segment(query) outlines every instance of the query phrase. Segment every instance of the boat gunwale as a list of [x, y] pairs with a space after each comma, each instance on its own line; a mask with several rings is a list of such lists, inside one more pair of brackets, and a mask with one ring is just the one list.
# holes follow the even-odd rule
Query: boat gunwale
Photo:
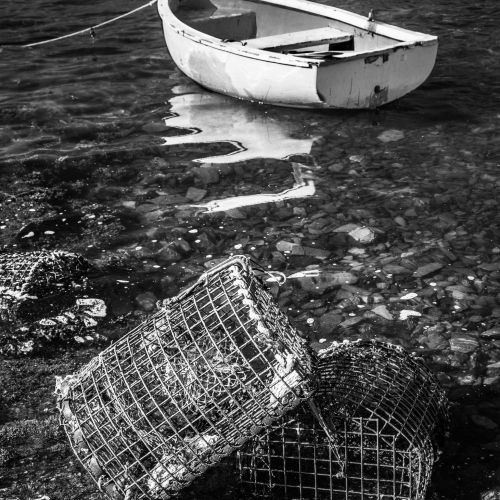
[[[263, 49], [251, 48], [235, 45], [239, 42], [226, 42], [189, 26], [173, 13], [170, 7], [171, 0], [159, 0], [158, 5], [159, 15], [163, 18], [161, 7], [165, 6], [165, 14], [169, 25], [177, 33], [193, 41], [213, 48], [245, 57], [264, 60], [271, 63], [308, 68], [339, 63], [349, 60], [361, 59], [390, 52], [410, 49], [416, 46], [423, 46], [434, 45], [438, 43], [438, 36], [429, 35], [376, 21], [371, 21], [358, 14], [334, 7], [314, 3], [306, 0], [249, 0], [250, 3], [258, 3], [276, 5], [291, 10], [298, 11], [342, 22], [354, 27], [395, 40], [395, 44], [388, 46], [361, 51], [349, 51], [322, 59], [270, 52]], [[382, 32], [387, 29], [394, 30], [401, 34], [412, 35], [411, 39], [398, 41], [394, 37]], [[332, 10], [343, 17], [353, 18], [366, 24], [365, 28], [358, 23], [349, 22], [322, 11]], [[312, 8], [309, 11], [297, 5], [304, 5]], [[370, 29], [376, 27], [384, 30]]]

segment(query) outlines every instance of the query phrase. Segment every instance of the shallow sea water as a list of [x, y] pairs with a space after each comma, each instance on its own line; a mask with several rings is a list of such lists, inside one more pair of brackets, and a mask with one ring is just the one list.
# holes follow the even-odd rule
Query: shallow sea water
[[[500, 361], [499, 334], [486, 341], [481, 334], [498, 326], [500, 291], [500, 229], [498, 225], [500, 174], [500, 43], [498, 36], [499, 2], [492, 0], [470, 4], [458, 0], [378, 1], [375, 18], [391, 24], [439, 36], [438, 59], [430, 78], [416, 91], [375, 111], [314, 111], [279, 108], [239, 101], [206, 91], [181, 74], [167, 54], [156, 6], [98, 30], [94, 40], [87, 34], [29, 49], [22, 45], [81, 30], [138, 7], [137, 0], [6, 0], [0, 6], [0, 244], [10, 249], [60, 249], [80, 252], [100, 269], [99, 285], [112, 319], [102, 327], [105, 335], [114, 339], [148, 315], [148, 305], [136, 297], [150, 291], [156, 299], [173, 296], [208, 267], [209, 261], [245, 252], [274, 269], [286, 272], [344, 270], [358, 274], [360, 287], [373, 287], [382, 266], [396, 262], [411, 271], [432, 261], [451, 266], [418, 281], [385, 269], [386, 303], [399, 294], [415, 290], [422, 299], [414, 308], [425, 313], [425, 321], [374, 323], [326, 334], [319, 319], [328, 312], [345, 319], [359, 314], [359, 301], [352, 308], [329, 296], [277, 294], [281, 305], [289, 310], [295, 325], [315, 343], [375, 335], [423, 356], [449, 390], [452, 403], [452, 436], [441, 461], [437, 464], [428, 497], [437, 500], [480, 499], [482, 493], [500, 487], [499, 380], [496, 364]], [[69, 475], [83, 472], [66, 454], [60, 459], [49, 453], [43, 461], [0, 461], [0, 498], [63, 498], [46, 485], [69, 467]], [[29, 395], [14, 405], [0, 402], [0, 424], [43, 417], [54, 411]], [[378, 227], [387, 237], [364, 252], [352, 246], [334, 230], [348, 223]], [[322, 1], [365, 15], [374, 5], [364, 0]], [[275, 247], [283, 239], [308, 249], [305, 255], [287, 255]], [[295, 182], [314, 182], [315, 197], [295, 197]], [[255, 207], [230, 204], [236, 196], [254, 196]], [[436, 327], [446, 347], [436, 345], [426, 329]], [[75, 498], [95, 498], [88, 485], [75, 492]], [[389, 130], [397, 140], [385, 143], [378, 137]], [[40, 479], [33, 492], [27, 485], [27, 477]], [[466, 290], [446, 290], [446, 280]], [[262, 203], [262, 194], [275, 194], [275, 200]], [[471, 349], [459, 341], [478, 343]]]

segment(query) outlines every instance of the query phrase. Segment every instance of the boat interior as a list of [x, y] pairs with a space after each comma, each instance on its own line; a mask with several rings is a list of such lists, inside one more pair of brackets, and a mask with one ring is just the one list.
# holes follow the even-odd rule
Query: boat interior
[[402, 41], [356, 26], [359, 16], [352, 15], [352, 21], [321, 16], [307, 11], [294, 9], [261, 0], [170, 0], [171, 11], [184, 23], [196, 30], [229, 43], [236, 43], [249, 47], [271, 52], [286, 53], [311, 57], [322, 57], [347, 53], [360, 52], [394, 46]]

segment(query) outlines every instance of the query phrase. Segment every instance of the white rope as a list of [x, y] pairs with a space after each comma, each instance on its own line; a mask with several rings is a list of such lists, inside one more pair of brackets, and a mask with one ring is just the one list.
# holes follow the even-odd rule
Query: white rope
[[128, 16], [134, 13], [147, 7], [151, 6], [157, 2], [157, 0], [151, 0], [150, 2], [129, 12], [119, 16], [113, 19], [109, 20], [97, 25], [87, 28], [83, 30], [66, 35], [56, 38], [40, 42], [25, 45], [22, 47], [31, 47], [39, 45], [53, 42], [61, 40], [70, 37], [89, 32], [93, 35], [94, 30], [103, 26], [111, 23], [120, 19]]

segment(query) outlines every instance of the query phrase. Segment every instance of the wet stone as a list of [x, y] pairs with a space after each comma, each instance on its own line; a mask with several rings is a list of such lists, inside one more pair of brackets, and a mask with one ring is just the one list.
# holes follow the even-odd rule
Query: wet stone
[[319, 248], [308, 247], [304, 246], [302, 248], [305, 254], [306, 255], [321, 260], [327, 259], [331, 254], [332, 253], [328, 250], [324, 250]]
[[326, 273], [326, 272], [316, 277], [309, 277], [309, 276], [298, 278], [297, 280], [303, 290], [310, 292], [315, 292], [320, 293], [324, 292], [327, 288], [339, 286], [343, 284], [356, 284], [359, 278], [355, 275], [347, 272], [333, 273]]
[[286, 241], [282, 240], [283, 241], [279, 241], [276, 245], [276, 249], [281, 252], [293, 254], [291, 255], [303, 255], [305, 254], [304, 250], [302, 246], [296, 243]]
[[175, 250], [171, 244], [169, 244], [162, 248], [158, 254], [158, 260], [161, 262], [165, 262], [167, 263], [172, 262], [176, 262], [182, 259], [182, 256]]
[[350, 223], [338, 227], [332, 230], [333, 232], [344, 233], [348, 233], [352, 231], [354, 231], [360, 228], [359, 224]]
[[405, 136], [404, 132], [397, 130], [386, 130], [376, 138], [385, 143], [389, 142], [398, 141], [404, 138]]
[[370, 312], [374, 313], [379, 316], [388, 320], [392, 320], [395, 318], [394, 317], [390, 311], [389, 311], [385, 305], [379, 305], [374, 307]]
[[158, 209], [157, 205], [153, 203], [147, 203], [145, 204], [144, 204], [137, 206], [136, 211], [142, 214], [146, 214], [146, 213], [154, 211]]
[[148, 133], [156, 133], [163, 132], [169, 128], [162, 122], [149, 122], [141, 127], [143, 131], [147, 132]]
[[201, 189], [194, 187], [190, 187], [187, 192], [185, 196], [188, 199], [195, 202], [200, 201], [206, 196], [207, 192], [207, 190]]
[[444, 267], [442, 263], [437, 262], [433, 262], [435, 263], [430, 263], [425, 265], [418, 268], [417, 269], [413, 274], [416, 277], [423, 277], [433, 273], [440, 269]]
[[342, 315], [330, 312], [321, 316], [319, 321], [320, 325], [320, 330], [323, 335], [327, 335], [333, 333], [342, 322]]
[[187, 198], [179, 194], [170, 194], [168, 195], [162, 195], [158, 197], [152, 199], [151, 202], [156, 203], [156, 204], [161, 206], [170, 205], [182, 204], [188, 202]]
[[383, 265], [383, 269], [387, 274], [402, 275], [407, 274], [407, 275], [411, 274], [411, 271], [404, 267], [400, 265], [396, 264], [388, 264], [384, 266]]
[[500, 271], [500, 262], [495, 262], [493, 263], [482, 263], [478, 265], [478, 268], [487, 271]]
[[[495, 489], [480, 493], [480, 500], [500, 500], [500, 487], [495, 488]], [[498, 444], [500, 445], [500, 441]]]
[[458, 333], [453, 336], [450, 340], [450, 347], [452, 351], [462, 353], [471, 353], [479, 348], [479, 342], [474, 338], [466, 334], [462, 334]]
[[366, 245], [373, 244], [377, 236], [376, 232], [372, 229], [367, 227], [358, 227], [348, 233], [351, 238], [355, 244]]
[[219, 169], [209, 166], [207, 167], [197, 167], [192, 169], [193, 174], [205, 185], [209, 184], [218, 183], [220, 179]]
[[494, 422], [494, 421], [487, 417], [482, 415], [475, 414], [470, 416], [470, 418], [474, 423], [480, 427], [490, 430], [497, 429], [499, 425]]
[[422, 340], [430, 349], [435, 350], [441, 350], [446, 349], [449, 345], [449, 341], [440, 333], [438, 328], [430, 327], [426, 332]]
[[146, 312], [151, 312], [156, 308], [157, 296], [152, 292], [146, 292], [138, 295], [135, 299], [136, 302], [141, 309]]
[[216, 246], [205, 232], [199, 234], [197, 238], [193, 243], [193, 247], [194, 247], [201, 250], [208, 250], [212, 249]]

